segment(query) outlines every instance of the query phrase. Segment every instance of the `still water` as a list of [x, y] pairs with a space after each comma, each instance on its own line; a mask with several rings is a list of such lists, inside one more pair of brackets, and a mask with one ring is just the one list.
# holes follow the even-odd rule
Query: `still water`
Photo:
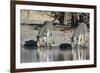
[[50, 48], [44, 47], [45, 48], [42, 47], [38, 49], [30, 49], [22, 47], [21, 50], [21, 63], [25, 63], [38, 62], [44, 62], [59, 61], [64, 61], [79, 60], [85, 60], [89, 59], [89, 49], [88, 48], [84, 48], [80, 47], [71, 49], [72, 48], [66, 49], [61, 49], [58, 47], [48, 47]]

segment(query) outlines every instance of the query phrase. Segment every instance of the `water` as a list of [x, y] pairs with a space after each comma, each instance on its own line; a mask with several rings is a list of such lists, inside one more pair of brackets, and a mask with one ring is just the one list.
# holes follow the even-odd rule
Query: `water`
[[48, 47], [50, 48], [43, 47], [45, 48], [42, 47], [38, 49], [30, 49], [22, 47], [21, 50], [21, 63], [25, 63], [38, 62], [46, 62], [61, 61], [65, 61], [80, 60], [85, 60], [89, 59], [89, 49], [88, 48], [84, 48], [80, 47], [71, 49], [72, 48], [66, 49], [66, 48], [62, 50], [57, 46], [55, 47]]

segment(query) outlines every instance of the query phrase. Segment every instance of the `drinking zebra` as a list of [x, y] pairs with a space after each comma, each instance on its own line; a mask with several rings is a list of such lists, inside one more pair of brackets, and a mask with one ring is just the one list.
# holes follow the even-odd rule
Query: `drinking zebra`
[[52, 37], [52, 33], [53, 25], [50, 21], [45, 21], [43, 26], [40, 30], [37, 37], [37, 43], [38, 47], [44, 47], [51, 46]]

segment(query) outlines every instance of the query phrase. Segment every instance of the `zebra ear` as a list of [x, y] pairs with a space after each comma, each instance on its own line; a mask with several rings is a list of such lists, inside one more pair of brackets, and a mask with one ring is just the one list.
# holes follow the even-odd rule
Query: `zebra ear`
[[39, 38], [38, 34], [36, 37]]
[[73, 42], [73, 37], [71, 37], [71, 42]]
[[73, 39], [73, 37], [70, 38]]
[[44, 21], [44, 25], [45, 24], [49, 23], [49, 21]]
[[39, 40], [39, 36], [37, 34], [36, 39], [37, 37], [37, 42]]

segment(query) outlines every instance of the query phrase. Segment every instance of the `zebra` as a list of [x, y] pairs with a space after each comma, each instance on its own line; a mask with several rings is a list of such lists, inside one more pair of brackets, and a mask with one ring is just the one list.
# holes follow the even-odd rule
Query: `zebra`
[[47, 21], [45, 21], [44, 24], [40, 30], [37, 37], [37, 43], [38, 47], [44, 46], [48, 47], [46, 46], [50, 45], [51, 41], [49, 40], [52, 40], [52, 28], [54, 27], [52, 23], [53, 22]]

